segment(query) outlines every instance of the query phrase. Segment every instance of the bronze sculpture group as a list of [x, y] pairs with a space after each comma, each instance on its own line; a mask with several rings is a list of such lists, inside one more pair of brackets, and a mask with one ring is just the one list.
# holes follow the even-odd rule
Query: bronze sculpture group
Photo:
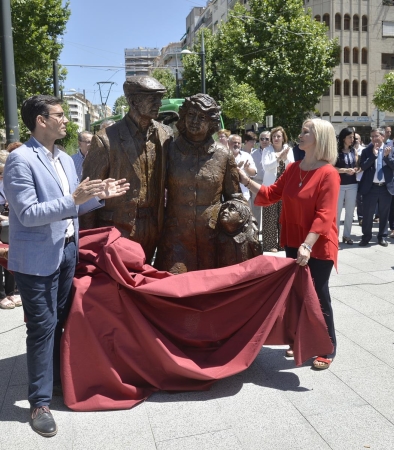
[[105, 207], [84, 216], [80, 225], [86, 229], [107, 226], [116, 226], [123, 236], [140, 243], [145, 253], [147, 262], [151, 262], [156, 248], [155, 268], [177, 274], [190, 271], [220, 267], [238, 263], [262, 253], [253, 216], [241, 193], [237, 168], [231, 151], [212, 139], [213, 134], [219, 130], [220, 120], [220, 108], [212, 98], [204, 94], [196, 94], [186, 99], [179, 112], [179, 119], [176, 125], [180, 136], [173, 142], [172, 129], [156, 121], [165, 88], [152, 77], [132, 77], [124, 83], [124, 92], [130, 107], [128, 114], [120, 122], [98, 132], [93, 139], [83, 167], [83, 178], [126, 178], [130, 183], [130, 189], [125, 196], [107, 201]]

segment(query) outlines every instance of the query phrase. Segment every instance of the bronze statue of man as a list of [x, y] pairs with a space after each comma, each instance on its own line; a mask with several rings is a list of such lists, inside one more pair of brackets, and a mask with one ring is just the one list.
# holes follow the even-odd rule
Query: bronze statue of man
[[220, 108], [212, 98], [204, 94], [196, 94], [186, 99], [179, 111], [179, 120], [176, 125], [180, 136], [171, 144], [168, 158], [166, 187], [167, 191], [167, 200], [164, 230], [158, 246], [155, 268], [177, 274], [194, 270], [208, 269], [216, 267], [216, 247], [217, 221], [222, 199], [227, 200], [231, 199], [233, 194], [240, 193], [239, 176], [232, 151], [213, 140], [212, 135], [220, 128]]
[[127, 115], [121, 120], [110, 127], [101, 130], [93, 137], [90, 148], [83, 165], [83, 179], [87, 177], [91, 179], [126, 178], [131, 187], [125, 196], [106, 201], [105, 207], [84, 216], [81, 222], [81, 228], [86, 229], [108, 226], [115, 226], [123, 236], [140, 243], [145, 253], [148, 264], [153, 257], [163, 225], [165, 172], [168, 146], [172, 139], [172, 130], [153, 119], [157, 119], [162, 98], [167, 89], [155, 79], [147, 76], [136, 76], [128, 78], [123, 87], [130, 108]]

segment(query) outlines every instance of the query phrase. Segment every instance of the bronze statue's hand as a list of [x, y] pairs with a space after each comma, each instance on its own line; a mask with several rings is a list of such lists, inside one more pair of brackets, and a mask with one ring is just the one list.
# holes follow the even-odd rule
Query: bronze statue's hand
[[107, 199], [117, 197], [124, 195], [128, 191], [130, 187], [130, 183], [127, 183], [125, 178], [118, 180], [112, 179], [110, 178], [103, 181], [105, 184], [104, 188], [98, 196], [101, 199]]
[[82, 204], [98, 195], [102, 192], [105, 187], [105, 183], [101, 180], [90, 180], [88, 176], [87, 178], [80, 183], [77, 188], [72, 195], [74, 200], [74, 204], [78, 205]]

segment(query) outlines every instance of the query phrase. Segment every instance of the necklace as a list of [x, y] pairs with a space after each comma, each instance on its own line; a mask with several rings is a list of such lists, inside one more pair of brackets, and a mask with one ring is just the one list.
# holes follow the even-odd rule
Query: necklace
[[301, 175], [302, 170], [300, 167], [300, 180], [299, 187], [301, 187], [305, 179], [309, 173], [311, 171], [306, 171], [306, 173], [302, 178], [302, 173]]

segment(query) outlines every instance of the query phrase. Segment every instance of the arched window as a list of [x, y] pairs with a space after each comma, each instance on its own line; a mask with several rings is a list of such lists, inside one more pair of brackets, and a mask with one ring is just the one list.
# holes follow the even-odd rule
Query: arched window
[[335, 16], [335, 30], [341, 30], [341, 16], [338, 12]]
[[324, 111], [323, 116], [329, 116], [329, 112], [325, 112]]
[[358, 96], [359, 86], [358, 80], [353, 80], [352, 85], [352, 95], [354, 96]]
[[341, 116], [341, 113], [338, 111], [337, 110], [334, 114], [334, 116]]
[[329, 29], [330, 27], [330, 18], [329, 14], [324, 14], [323, 17], [323, 21], [326, 25]]
[[361, 83], [361, 96], [367, 96], [367, 81], [365, 80], [364, 79]]
[[353, 50], [353, 64], [358, 64], [359, 62], [359, 51], [357, 47], [354, 47]]
[[352, 116], [359, 116], [358, 112], [354, 112], [353, 111]]
[[347, 111], [346, 110], [343, 114], [343, 116], [350, 116], [350, 113]]
[[345, 14], [344, 17], [344, 30], [350, 30], [350, 16], [349, 14]]
[[358, 15], [354, 15], [353, 18], [353, 31], [359, 31], [359, 17]]
[[329, 96], [330, 94], [330, 89], [328, 88], [324, 91], [323, 96]]
[[334, 85], [334, 95], [341, 95], [341, 81], [338, 79], [336, 79]]
[[320, 117], [321, 115], [319, 111], [317, 110], [315, 114], [317, 116], [315, 117]]
[[362, 59], [361, 57], [362, 61], [361, 60], [362, 64], [367, 64], [368, 62], [368, 52], [367, 48], [362, 48]]
[[368, 116], [367, 112], [362, 112], [361, 116]]
[[344, 80], [344, 96], [349, 96], [350, 94], [350, 84], [349, 80]]
[[345, 47], [344, 49], [343, 56], [343, 62], [346, 63], [350, 63], [350, 51], [349, 47]]
[[363, 31], [367, 32], [368, 30], [368, 20], [367, 16], [363, 15], [362, 18], [362, 31], [365, 32]]
[[317, 15], [314, 17], [315, 21], [321, 22], [321, 16], [319, 15]]

